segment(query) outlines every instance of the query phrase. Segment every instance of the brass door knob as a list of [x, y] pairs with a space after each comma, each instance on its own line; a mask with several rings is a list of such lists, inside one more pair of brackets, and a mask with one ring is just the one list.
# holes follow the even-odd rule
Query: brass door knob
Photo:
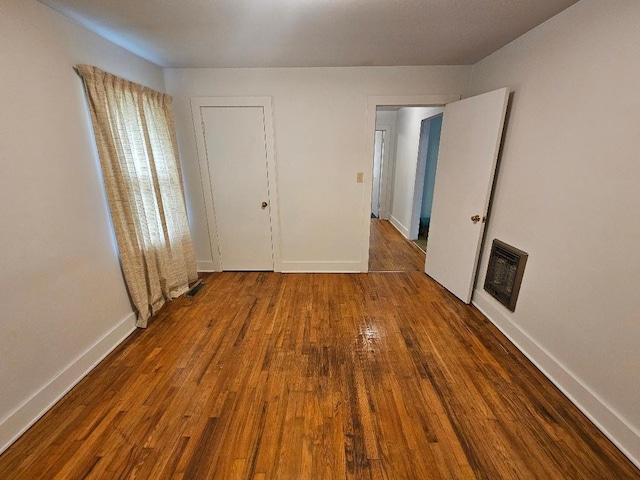
[[471, 221], [475, 224], [479, 222], [481, 218], [480, 217], [479, 215], [475, 215], [471, 217]]
[[263, 209], [267, 208], [268, 204], [267, 202], [262, 202], [261, 207]]

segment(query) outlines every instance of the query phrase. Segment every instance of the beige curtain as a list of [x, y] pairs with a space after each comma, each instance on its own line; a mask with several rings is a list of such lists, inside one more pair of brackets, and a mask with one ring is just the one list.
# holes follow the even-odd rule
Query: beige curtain
[[138, 312], [137, 325], [145, 328], [148, 320], [166, 301], [179, 296], [187, 290], [190, 283], [197, 280], [195, 256], [187, 220], [170, 96], [117, 77], [92, 66], [80, 65], [76, 68], [84, 81], [90, 107], [93, 126], [124, 276], [131, 299]]

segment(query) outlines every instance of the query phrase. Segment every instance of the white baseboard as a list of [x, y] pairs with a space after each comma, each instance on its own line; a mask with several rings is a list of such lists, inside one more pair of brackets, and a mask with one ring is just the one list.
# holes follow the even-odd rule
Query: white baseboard
[[389, 220], [394, 227], [406, 238], [409, 239], [409, 235], [410, 233], [408, 228], [406, 227], [392, 215], [390, 215]]
[[109, 332], [100, 339], [35, 394], [0, 422], [0, 454], [4, 451], [66, 394], [102, 360], [135, 330], [135, 312], [125, 318]]
[[281, 264], [281, 269], [282, 273], [358, 273], [362, 271], [362, 262], [358, 261], [324, 261], [320, 262], [308, 261], [283, 261]]
[[475, 289], [472, 302], [524, 355], [597, 426], [636, 466], [640, 469], [640, 433], [627, 423], [605, 402], [593, 392], [548, 352], [525, 332], [507, 318], [502, 311], [503, 307], [484, 291]]
[[200, 272], [216, 272], [221, 270], [217, 269], [213, 261], [197, 261], [196, 263], [197, 271]]

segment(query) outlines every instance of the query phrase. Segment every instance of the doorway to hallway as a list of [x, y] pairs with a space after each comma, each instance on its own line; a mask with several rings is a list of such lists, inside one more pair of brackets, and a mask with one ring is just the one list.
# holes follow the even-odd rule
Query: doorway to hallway
[[425, 262], [425, 253], [416, 245], [404, 237], [388, 220], [378, 219], [371, 219], [370, 238], [369, 272], [374, 272], [423, 271]]

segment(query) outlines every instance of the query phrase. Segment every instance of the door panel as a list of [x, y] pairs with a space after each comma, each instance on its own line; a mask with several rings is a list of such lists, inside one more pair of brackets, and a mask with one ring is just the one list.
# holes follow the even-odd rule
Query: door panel
[[[445, 108], [436, 176], [430, 228], [426, 256], [425, 272], [466, 303], [470, 303], [485, 225], [483, 219], [487, 214], [506, 111], [509, 91], [505, 88], [448, 104]], [[478, 216], [481, 220], [474, 223], [470, 217]]]
[[374, 138], [375, 139], [374, 148], [374, 157], [372, 197], [371, 211], [376, 217], [380, 217], [380, 197], [381, 177], [381, 173], [383, 165], [383, 149], [384, 131], [380, 130], [376, 130]]
[[201, 114], [211, 190], [215, 215], [215, 223], [222, 270], [274, 270], [270, 216], [265, 135], [264, 108], [259, 106], [239, 107], [209, 107], [201, 107]]

